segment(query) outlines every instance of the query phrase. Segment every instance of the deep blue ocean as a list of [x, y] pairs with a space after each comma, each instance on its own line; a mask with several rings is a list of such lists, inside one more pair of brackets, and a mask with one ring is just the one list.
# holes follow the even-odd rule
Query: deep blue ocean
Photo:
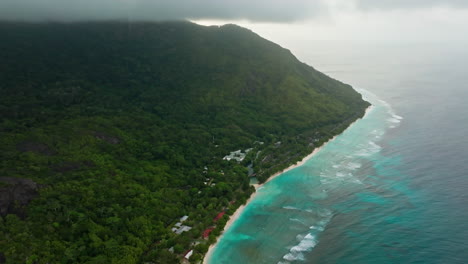
[[410, 45], [406, 47], [375, 47], [367, 49], [333, 49], [310, 52], [305, 60], [319, 70], [354, 86], [373, 106], [365, 117], [355, 123], [302, 166], [285, 173], [263, 186], [254, 200], [247, 206], [242, 215], [220, 239], [210, 260], [211, 264], [226, 263], [410, 263], [468, 263], [468, 103], [468, 53], [462, 49], [450, 49], [442, 46], [424, 47]]

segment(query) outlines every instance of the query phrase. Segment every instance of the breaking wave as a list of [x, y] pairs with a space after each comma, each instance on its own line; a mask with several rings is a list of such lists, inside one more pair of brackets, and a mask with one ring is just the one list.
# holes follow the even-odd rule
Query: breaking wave
[[316, 237], [311, 234], [307, 234], [307, 235], [303, 237], [297, 245], [292, 247], [289, 251], [289, 253], [285, 254], [283, 257], [284, 260], [291, 261], [298, 261], [296, 260], [304, 261], [305, 259], [303, 253], [304, 252], [308, 252], [312, 250], [316, 245], [317, 244]]
[[288, 210], [293, 210], [302, 211], [302, 209], [292, 206], [287, 205], [289, 206], [284, 206], [281, 208]]
[[356, 153], [357, 156], [366, 157], [370, 156], [379, 152], [382, 148], [382, 147], [373, 141], [367, 141], [369, 142], [365, 145], [361, 145], [360, 147], [362, 148]]
[[306, 234], [297, 234], [296, 239], [299, 243], [295, 245], [290, 248], [288, 253], [283, 256], [283, 261], [289, 261], [281, 263], [288, 263], [292, 261], [305, 261], [304, 253], [309, 252], [316, 246], [318, 242], [317, 237], [320, 232], [324, 231], [326, 226], [330, 220], [333, 214], [330, 210], [322, 208], [317, 211], [317, 213], [322, 219], [315, 224], [309, 227], [310, 232]]

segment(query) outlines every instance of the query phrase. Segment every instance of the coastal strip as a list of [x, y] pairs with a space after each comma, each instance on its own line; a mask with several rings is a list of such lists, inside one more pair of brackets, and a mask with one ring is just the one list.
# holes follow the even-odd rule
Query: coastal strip
[[[301, 166], [303, 165], [329, 143], [338, 137], [342, 133], [336, 135], [332, 138], [319, 147], [314, 149], [312, 153], [303, 158], [302, 160], [295, 164], [290, 166], [283, 170], [274, 174], [270, 177], [264, 183], [260, 184], [253, 184], [256, 190], [249, 198], [246, 203], [237, 208], [237, 210], [232, 214], [224, 227], [222, 232], [220, 236], [218, 237], [216, 242], [210, 246], [203, 260], [203, 264], [209, 264], [209, 261], [219, 241], [225, 233], [242, 214], [247, 205], [258, 195], [258, 191], [260, 187], [264, 186], [265, 184], [286, 172]], [[372, 105], [367, 108], [363, 117], [355, 120], [353, 123], [351, 123], [345, 131], [351, 127], [355, 123], [360, 119], [364, 119], [373, 108]]]

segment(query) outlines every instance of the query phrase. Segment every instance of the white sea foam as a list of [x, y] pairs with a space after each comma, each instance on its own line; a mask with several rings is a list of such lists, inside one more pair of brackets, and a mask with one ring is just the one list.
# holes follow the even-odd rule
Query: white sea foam
[[314, 230], [321, 231], [319, 232], [324, 231], [324, 227], [323, 226], [319, 226], [313, 225], [309, 227], [309, 229]]
[[321, 184], [325, 185], [330, 184], [334, 183], [333, 182], [333, 180], [323, 178], [321, 179], [320, 180]]
[[399, 123], [402, 119], [404, 119], [403, 117], [396, 114], [391, 105], [387, 102], [383, 100], [379, 99], [372, 93], [366, 90], [362, 89], [360, 90], [363, 92], [368, 96], [375, 98], [381, 104], [386, 108], [387, 108], [387, 112], [391, 117], [386, 121], [390, 121], [388, 122], [395, 124]]
[[368, 142], [372, 149], [373, 150], [377, 150], [377, 151], [381, 150], [382, 147], [374, 142], [375, 141], [370, 141]]
[[368, 157], [366, 156], [371, 156], [371, 155], [376, 153], [373, 152], [365, 149], [361, 149], [363, 150], [358, 151], [357, 156]]
[[332, 216], [332, 211], [327, 209], [320, 209], [319, 208], [318, 213], [321, 217], [323, 217], [330, 218], [328, 217]]
[[337, 177], [341, 178], [346, 176], [346, 174], [342, 172], [337, 172], [336, 175]]
[[310, 251], [316, 246], [317, 242], [315, 237], [311, 234], [307, 234], [297, 245], [292, 247], [287, 255], [296, 257], [294, 258], [296, 259], [285, 259], [290, 261], [293, 260], [297, 260], [301, 252], [306, 252]]
[[304, 257], [303, 252], [310, 252], [317, 244], [316, 231], [320, 232], [324, 231], [325, 227], [330, 220], [333, 214], [331, 210], [322, 208], [317, 210], [317, 213], [322, 219], [315, 224], [309, 227], [310, 230], [315, 231], [312, 233], [308, 233], [305, 235], [301, 234], [297, 234], [296, 239], [299, 243], [287, 249], [290, 251], [282, 257], [284, 260], [293, 262], [294, 261], [305, 261]]
[[299, 242], [303, 239], [304, 239], [305, 236], [301, 234], [299, 234], [296, 236], [296, 240]]
[[336, 177], [341, 178], [348, 178], [353, 177], [353, 174], [349, 172], [348, 173], [342, 172], [337, 172], [336, 175]]
[[[316, 233], [315, 235], [311, 233], [307, 233], [306, 235], [300, 234], [296, 235], [296, 239], [299, 243], [296, 245], [288, 248], [290, 252], [283, 256], [283, 259], [289, 261], [305, 261], [304, 255], [301, 253], [311, 251], [317, 244]], [[322, 232], [330, 220], [332, 216], [332, 211], [327, 209], [322, 208], [317, 211], [318, 215], [322, 217], [322, 220], [318, 221], [315, 225], [310, 226], [309, 229], [316, 232]]]
[[375, 139], [379, 139], [384, 135], [384, 131], [382, 130], [376, 129], [374, 130], [373, 130], [370, 134], [374, 136]]
[[380, 99], [378, 101], [381, 103], [383, 103], [381, 104], [387, 107], [390, 107], [390, 104], [383, 100]]
[[290, 221], [299, 223], [303, 225], [307, 225], [301, 220], [296, 218], [289, 218]]
[[294, 256], [290, 253], [289, 253], [285, 255], [284, 254], [283, 259], [290, 261], [294, 261], [295, 260], [295, 256]]
[[354, 170], [359, 169], [362, 165], [360, 163], [354, 162], [349, 162], [346, 166], [347, 169]]
[[[354, 175], [351, 171], [355, 170], [361, 166], [361, 164], [355, 163], [357, 164], [346, 165], [349, 166], [347, 170], [343, 170], [336, 172], [320, 173], [320, 183], [323, 185], [332, 185], [336, 184], [337, 181], [342, 182], [354, 182], [354, 183], [358, 182], [361, 183], [357, 180], [356, 180]], [[355, 155], [362, 156], [368, 156], [372, 154], [373, 152], [361, 150]], [[320, 197], [327, 197], [327, 190], [323, 189], [323, 196]], [[317, 195], [312, 196], [317, 198]]]
[[303, 239], [299, 244], [299, 245], [293, 247], [290, 251], [292, 253], [297, 253], [311, 251], [313, 247], [315, 247], [316, 244], [315, 240], [307, 240]]
[[386, 120], [390, 123], [391, 123], [390, 128], [395, 128], [404, 118], [401, 116], [396, 114], [391, 105], [386, 102], [382, 100], [378, 100], [386, 107], [388, 108], [387, 112], [391, 117]]
[[369, 156], [374, 154], [380, 151], [382, 148], [381, 146], [377, 144], [373, 141], [369, 141], [367, 145], [368, 146], [359, 146], [362, 148], [355, 154], [358, 156]]
[[401, 120], [393, 117], [389, 118], [386, 120], [389, 121], [391, 123], [395, 123], [396, 124], [401, 122]]
[[[332, 168], [336, 169], [340, 169], [355, 170], [361, 167], [363, 165], [357, 162], [350, 161], [346, 161], [340, 162], [342, 163], [332, 165]], [[323, 173], [324, 174], [325, 173], [321, 172], [321, 177]], [[349, 157], [349, 159], [352, 159], [352, 157]]]
[[305, 259], [303, 254], [299, 252], [300, 253], [289, 253], [283, 256], [283, 260], [284, 259], [288, 261], [294, 261], [299, 260], [304, 261]]
[[289, 210], [295, 210], [302, 211], [302, 209], [292, 206], [284, 206], [281, 208]]

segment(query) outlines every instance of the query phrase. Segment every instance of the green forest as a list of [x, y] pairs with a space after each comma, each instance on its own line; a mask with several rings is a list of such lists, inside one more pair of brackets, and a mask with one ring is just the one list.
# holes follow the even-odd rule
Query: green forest
[[[255, 190], [249, 183], [252, 174], [262, 183], [271, 175], [298, 161], [362, 116], [369, 104], [348, 85], [328, 77], [296, 59], [288, 50], [262, 38], [249, 30], [233, 25], [205, 27], [188, 22], [137, 23], [119, 22], [45, 23], [20, 23], [0, 22], [0, 263], [179, 263], [188, 250], [194, 250], [190, 262], [202, 259], [210, 244], [216, 240], [228, 218]], [[237, 149], [247, 154], [242, 161], [222, 159]], [[191, 228], [179, 234], [172, 229], [183, 225]]]

